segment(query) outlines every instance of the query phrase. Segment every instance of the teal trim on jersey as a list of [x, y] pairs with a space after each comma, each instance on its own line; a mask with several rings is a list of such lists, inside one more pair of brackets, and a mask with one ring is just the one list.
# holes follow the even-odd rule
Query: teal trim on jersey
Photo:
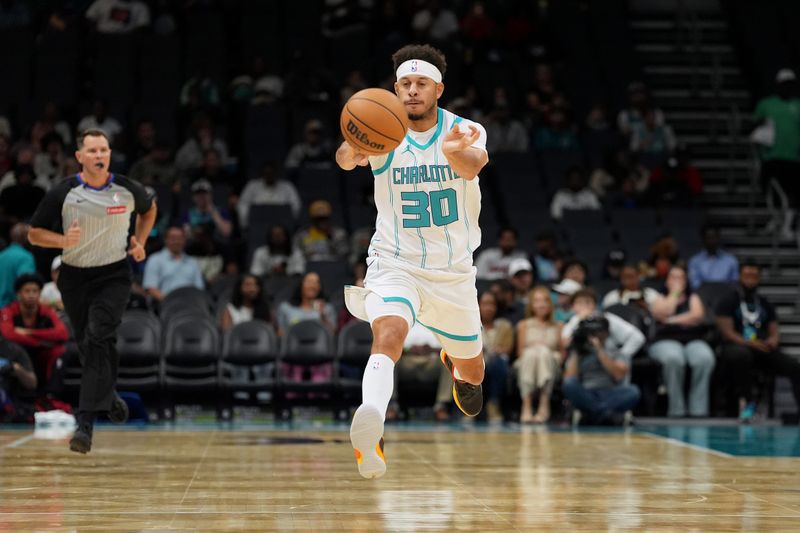
[[456, 116], [455, 121], [454, 119], [453, 123], [450, 128], [452, 130], [453, 127], [461, 122], [462, 122], [463, 118], [459, 116]]
[[[449, 232], [446, 225], [443, 227], [447, 242], [448, 246], [448, 267], [452, 267], [452, 262], [453, 252], [451, 240]], [[438, 165], [439, 163], [438, 159], [439, 151], [438, 149], [434, 152], [435, 156], [435, 164]], [[443, 190], [442, 186], [441, 181], [437, 182], [440, 191]], [[458, 213], [458, 207], [456, 204], [456, 209]]]
[[408, 142], [410, 144], [421, 150], [425, 150], [435, 143], [440, 134], [442, 130], [443, 124], [443, 110], [440, 108], [438, 108], [437, 119], [437, 128], [430, 140], [428, 140], [423, 146], [418, 143], [407, 134], [406, 139]]
[[[411, 312], [414, 323], [418, 322], [417, 321], [416, 316], [413, 306], [410, 301], [403, 297], [383, 297], [383, 301], [388, 303], [391, 302], [399, 302], [404, 304], [408, 306]], [[412, 326], [413, 328], [413, 323]]]
[[394, 256], [395, 258], [399, 257], [400, 249], [399, 244], [398, 221], [396, 213], [393, 207], [393, 190], [391, 182], [391, 178], [390, 173], [387, 173], [387, 185], [389, 189], [390, 203], [392, 210], [394, 222], [395, 244], [395, 248], [396, 248]]
[[443, 331], [420, 322], [419, 323], [423, 326], [435, 333], [443, 336], [449, 339], [466, 342], [478, 340], [479, 334], [471, 335], [457, 335], [449, 333]]
[[388, 169], [392, 162], [394, 154], [394, 150], [390, 152], [385, 163], [379, 169], [375, 170], [372, 171], [374, 176], [376, 176], [376, 177]]

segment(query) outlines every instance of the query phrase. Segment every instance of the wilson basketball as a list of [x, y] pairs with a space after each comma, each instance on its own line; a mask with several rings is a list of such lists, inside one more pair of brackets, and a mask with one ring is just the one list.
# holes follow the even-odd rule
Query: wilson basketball
[[340, 128], [345, 139], [353, 146], [363, 152], [373, 155], [384, 154], [392, 151], [401, 143], [406, 134], [408, 126], [407, 114], [402, 103], [395, 94], [381, 88], [369, 88], [360, 91], [351, 96], [341, 112], [340, 121]]

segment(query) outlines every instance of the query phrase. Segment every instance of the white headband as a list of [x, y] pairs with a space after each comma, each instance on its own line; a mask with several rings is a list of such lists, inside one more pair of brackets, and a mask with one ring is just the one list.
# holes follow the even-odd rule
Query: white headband
[[423, 60], [412, 59], [406, 61], [399, 66], [396, 72], [396, 76], [398, 81], [403, 77], [410, 75], [416, 75], [428, 77], [437, 83], [442, 83], [442, 73], [432, 64]]

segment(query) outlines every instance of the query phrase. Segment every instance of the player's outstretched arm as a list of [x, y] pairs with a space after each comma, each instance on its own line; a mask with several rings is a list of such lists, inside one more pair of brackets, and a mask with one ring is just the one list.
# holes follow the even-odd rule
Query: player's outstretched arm
[[368, 163], [368, 156], [352, 147], [347, 141], [344, 141], [337, 150], [335, 157], [337, 164], [344, 170], [351, 170], [358, 166], [366, 166]]
[[461, 131], [457, 123], [447, 134], [442, 144], [442, 150], [450, 166], [454, 172], [464, 179], [471, 180], [475, 178], [488, 161], [488, 156], [485, 150], [471, 146], [480, 138], [480, 132], [475, 126], [469, 125], [469, 132]]

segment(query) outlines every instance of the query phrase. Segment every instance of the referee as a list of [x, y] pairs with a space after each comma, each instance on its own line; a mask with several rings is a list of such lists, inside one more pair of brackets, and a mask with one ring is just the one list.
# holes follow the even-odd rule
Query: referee
[[[116, 331], [128, 302], [131, 286], [131, 274], [127, 254], [139, 263], [146, 258], [144, 246], [156, 218], [156, 205], [152, 198], [139, 183], [109, 172], [111, 150], [107, 134], [98, 129], [88, 129], [77, 136], [76, 158], [83, 167], [80, 173], [62, 180], [49, 190], [34, 213], [28, 238], [34, 246], [63, 249], [61, 272], [57, 283], [78, 344], [81, 362], [83, 368], [77, 417], [78, 428], [70, 442], [70, 450], [86, 454], [91, 448], [94, 421], [98, 413], [107, 412], [110, 420], [121, 424], [128, 419], [127, 404], [115, 393], [119, 356], [116, 350]], [[133, 211], [137, 214], [134, 234], [128, 239]]]

